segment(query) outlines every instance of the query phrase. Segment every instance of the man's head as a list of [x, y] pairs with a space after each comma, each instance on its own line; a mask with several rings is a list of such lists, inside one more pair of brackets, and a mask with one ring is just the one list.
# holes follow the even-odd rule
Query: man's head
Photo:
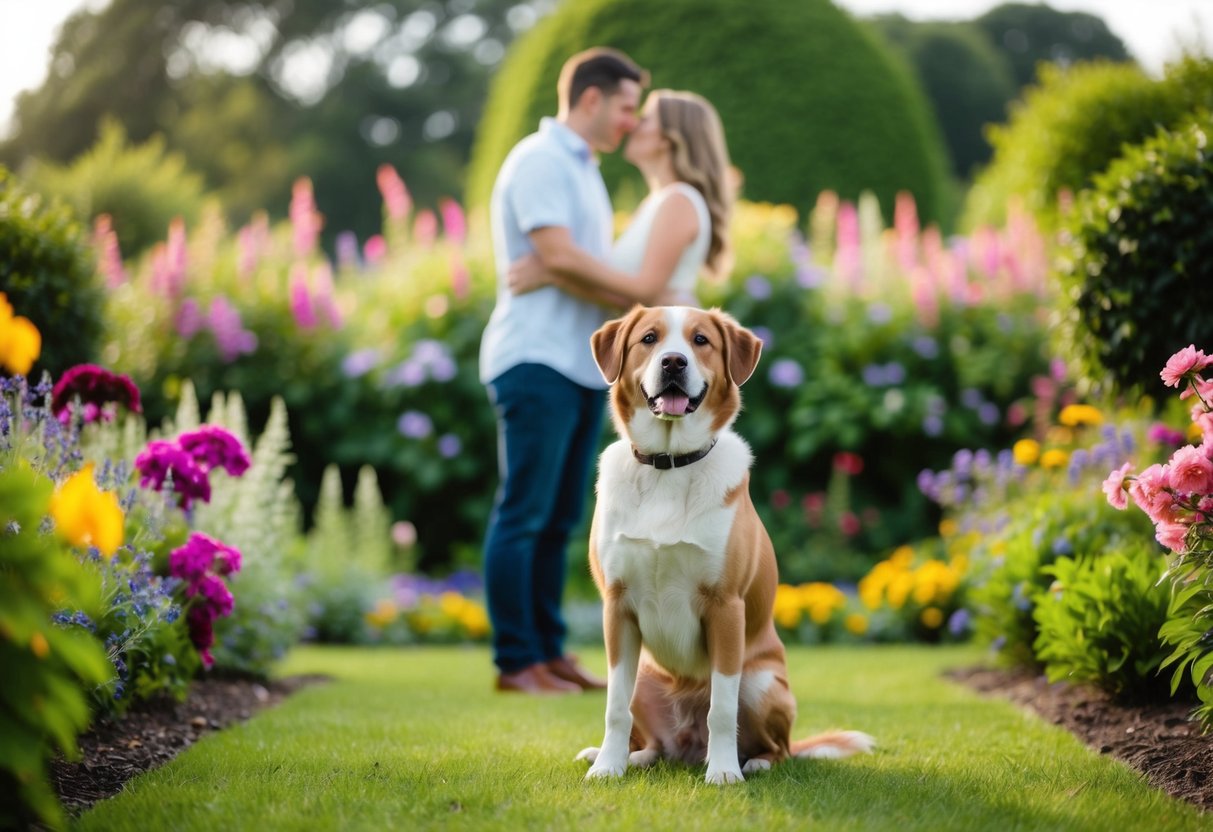
[[595, 47], [574, 55], [564, 64], [558, 81], [559, 119], [583, 137], [596, 152], [613, 152], [629, 132], [635, 128], [642, 90], [649, 83], [648, 74], [620, 51], [604, 47]]

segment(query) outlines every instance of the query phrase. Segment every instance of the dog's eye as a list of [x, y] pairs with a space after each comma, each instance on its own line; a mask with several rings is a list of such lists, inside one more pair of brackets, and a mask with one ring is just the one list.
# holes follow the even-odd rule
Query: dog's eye
[[694, 337], [693, 340], [696, 345], [705, 345], [709, 343], [709, 339], [705, 335], [697, 333]]
[[641, 342], [645, 344], [652, 344], [657, 341], [657, 337], [656, 333], [650, 331], [642, 338]]

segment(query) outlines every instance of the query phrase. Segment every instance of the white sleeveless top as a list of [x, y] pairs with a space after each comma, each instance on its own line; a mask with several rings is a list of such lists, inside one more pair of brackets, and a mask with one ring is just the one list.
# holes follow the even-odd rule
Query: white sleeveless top
[[675, 182], [646, 197], [637, 209], [626, 229], [616, 241], [609, 259], [612, 265], [622, 271], [634, 275], [639, 272], [658, 209], [664, 200], [675, 192], [685, 194], [695, 207], [699, 222], [698, 234], [682, 254], [667, 285], [669, 289], [681, 295], [683, 304], [697, 305], [695, 289], [699, 273], [706, 261], [711, 235], [711, 219], [706, 202], [700, 192], [687, 183]]

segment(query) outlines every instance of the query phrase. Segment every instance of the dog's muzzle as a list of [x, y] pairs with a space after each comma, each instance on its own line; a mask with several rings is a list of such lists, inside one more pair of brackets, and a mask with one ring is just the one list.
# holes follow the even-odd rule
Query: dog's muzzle
[[661, 356], [660, 390], [652, 395], [642, 387], [649, 409], [660, 419], [679, 419], [694, 412], [705, 398], [709, 386], [705, 383], [698, 393], [692, 396], [687, 389], [687, 358], [680, 353], [672, 352]]

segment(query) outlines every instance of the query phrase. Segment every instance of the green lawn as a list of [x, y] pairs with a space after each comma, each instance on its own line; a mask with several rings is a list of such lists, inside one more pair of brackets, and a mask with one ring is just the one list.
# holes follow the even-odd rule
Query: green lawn
[[[307, 647], [292, 653], [280, 673], [328, 673], [336, 681], [311, 687], [246, 723], [210, 736], [166, 766], [132, 781], [124, 793], [95, 807], [76, 823], [80, 829], [279, 830], [547, 829], [552, 830], [898, 830], [1152, 830], [1210, 829], [1209, 818], [1153, 789], [1124, 765], [1088, 750], [1067, 733], [1001, 702], [987, 700], [938, 677], [944, 668], [974, 663], [981, 655], [970, 648], [799, 648], [789, 651], [790, 676], [801, 707], [795, 736], [835, 727], [862, 729], [877, 737], [877, 754], [843, 761], [793, 761], [730, 789], [704, 785], [703, 770], [672, 766], [630, 771], [621, 781], [585, 784], [575, 752], [601, 740], [604, 694], [543, 700], [491, 693], [491, 662], [485, 649], [375, 650]], [[591, 668], [605, 669], [601, 653], [586, 653]]]

